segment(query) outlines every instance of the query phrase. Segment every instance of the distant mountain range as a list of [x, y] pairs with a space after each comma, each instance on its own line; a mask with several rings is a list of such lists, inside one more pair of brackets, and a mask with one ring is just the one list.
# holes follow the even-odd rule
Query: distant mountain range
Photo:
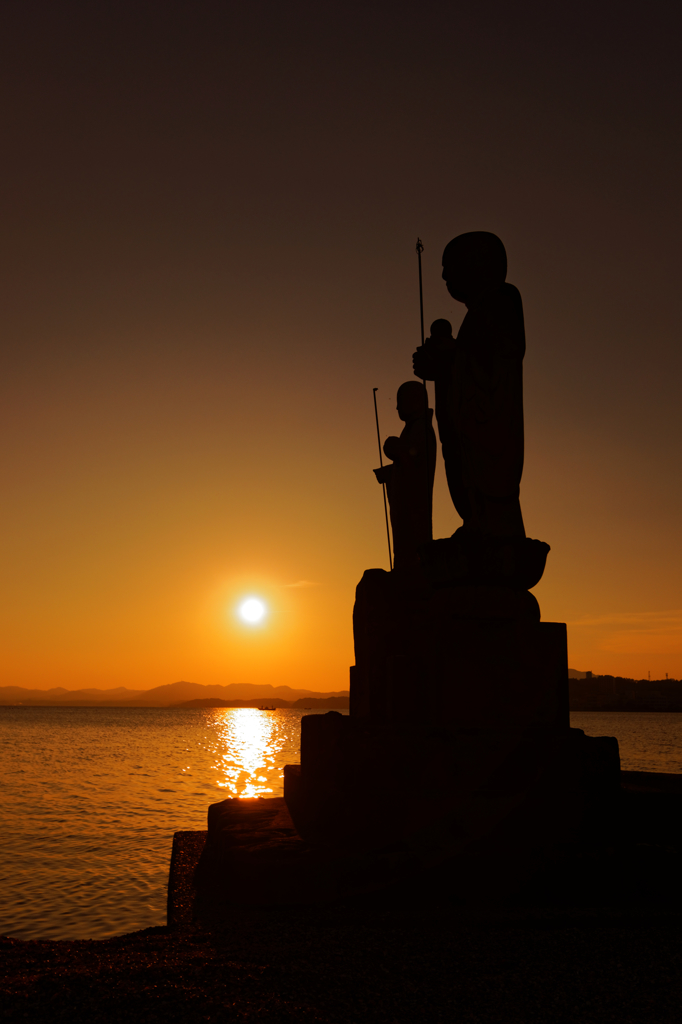
[[[261, 709], [270, 710], [282, 708], [290, 708], [308, 710], [324, 708], [342, 710], [349, 708], [349, 696], [328, 696], [326, 697], [306, 697], [293, 701], [288, 701], [277, 698], [268, 698], [268, 704]], [[217, 698], [200, 698], [180, 703], [177, 707], [186, 708], [262, 707], [261, 702], [262, 698], [247, 700], [232, 700], [228, 701]]]
[[[71, 690], [61, 687], [45, 690], [11, 686], [0, 687], [0, 705], [149, 707], [188, 706], [222, 706], [229, 707], [266, 705], [277, 707], [318, 707], [322, 706], [343, 708], [348, 706], [349, 690], [319, 691], [266, 684], [253, 684], [205, 685], [184, 681], [180, 681], [146, 690], [138, 690], [120, 687], [106, 689], [90, 688]], [[569, 668], [569, 678], [573, 680], [585, 679], [586, 673]], [[331, 703], [335, 698], [346, 703]]]
[[253, 684], [205, 685], [182, 681], [145, 690], [136, 690], [120, 687], [105, 689], [89, 688], [70, 690], [60, 687], [43, 690], [12, 686], [0, 687], [0, 705], [66, 706], [163, 707], [184, 704], [188, 701], [199, 701], [216, 698], [227, 703], [217, 706], [256, 706], [260, 703], [282, 706], [290, 706], [302, 699], [313, 701], [349, 697], [349, 689], [325, 692], [292, 687]]

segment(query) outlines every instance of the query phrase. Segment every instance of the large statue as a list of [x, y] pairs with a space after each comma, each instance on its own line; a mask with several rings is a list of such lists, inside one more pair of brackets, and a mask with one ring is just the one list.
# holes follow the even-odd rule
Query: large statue
[[391, 436], [384, 442], [383, 451], [393, 463], [374, 471], [379, 482], [386, 484], [390, 508], [395, 568], [399, 569], [420, 565], [419, 548], [432, 540], [432, 498], [437, 445], [432, 425], [433, 412], [428, 407], [428, 399], [425, 387], [415, 381], [408, 381], [400, 386], [397, 395], [397, 409], [399, 417], [406, 425], [399, 437]]
[[466, 305], [468, 310], [456, 339], [451, 336], [448, 321], [435, 321], [430, 340], [413, 355], [414, 375], [436, 382], [436, 412], [449, 490], [466, 531], [498, 538], [522, 538], [526, 536], [519, 501], [519, 487], [523, 468], [524, 448], [522, 366], [525, 349], [524, 323], [521, 296], [514, 286], [505, 282], [507, 264], [505, 248], [498, 237], [488, 232], [472, 232], [458, 236], [448, 244], [443, 255], [443, 278], [452, 297]]

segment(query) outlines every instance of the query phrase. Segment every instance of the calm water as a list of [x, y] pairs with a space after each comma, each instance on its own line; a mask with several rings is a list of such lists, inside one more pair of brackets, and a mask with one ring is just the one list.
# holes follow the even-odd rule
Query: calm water
[[[254, 709], [46, 708], [0, 707], [0, 814], [0, 933], [26, 938], [100, 938], [165, 923], [166, 886], [173, 832], [181, 829], [204, 829], [208, 805], [229, 796], [281, 796], [283, 764], [299, 762], [300, 717], [307, 712], [287, 709], [264, 713]], [[682, 714], [594, 713], [572, 714], [572, 724], [592, 735], [615, 735], [619, 739], [623, 768], [682, 773]]]
[[100, 938], [165, 923], [166, 887], [173, 832], [182, 829], [205, 829], [208, 805], [229, 796], [282, 796], [283, 765], [300, 761], [300, 720], [304, 710], [266, 712], [250, 709], [56, 708], [0, 707], [0, 821], [0, 933], [26, 938]]

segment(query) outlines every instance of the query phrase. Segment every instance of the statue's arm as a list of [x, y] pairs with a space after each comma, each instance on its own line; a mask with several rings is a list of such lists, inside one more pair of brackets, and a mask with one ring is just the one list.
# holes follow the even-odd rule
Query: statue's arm
[[394, 466], [391, 464], [373, 470], [378, 482], [381, 484], [389, 484]]

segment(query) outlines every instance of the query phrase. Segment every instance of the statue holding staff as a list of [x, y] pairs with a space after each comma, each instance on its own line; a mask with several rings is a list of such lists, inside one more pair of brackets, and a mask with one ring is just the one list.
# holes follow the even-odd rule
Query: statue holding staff
[[449, 322], [436, 320], [431, 338], [413, 354], [414, 375], [436, 383], [436, 413], [449, 491], [466, 533], [495, 538], [524, 539], [525, 533], [519, 498], [524, 452], [522, 363], [526, 347], [521, 296], [514, 286], [506, 282], [507, 260], [503, 244], [496, 235], [486, 232], [472, 232], [453, 238], [443, 253], [443, 278], [452, 297], [466, 305], [468, 310], [456, 339], [452, 338]]
[[433, 411], [428, 408], [428, 397], [424, 386], [413, 380], [400, 385], [397, 395], [397, 412], [405, 426], [399, 437], [391, 436], [384, 443], [383, 450], [392, 463], [374, 471], [378, 481], [387, 487], [393, 538], [394, 566], [399, 569], [420, 565], [419, 548], [432, 540], [432, 497], [437, 445], [432, 423]]

